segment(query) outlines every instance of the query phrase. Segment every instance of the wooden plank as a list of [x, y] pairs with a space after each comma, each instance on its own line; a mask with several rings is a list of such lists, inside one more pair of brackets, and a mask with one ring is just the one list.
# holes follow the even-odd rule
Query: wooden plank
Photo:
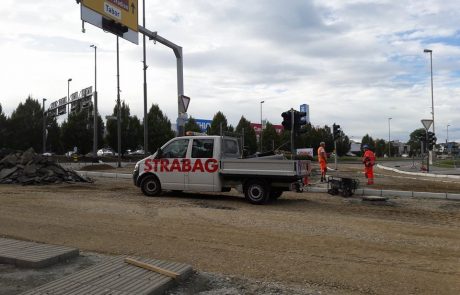
[[124, 260], [126, 263], [134, 265], [138, 267], [142, 268], [159, 273], [172, 278], [176, 279], [181, 274], [174, 272], [170, 271], [166, 269], [158, 267], [152, 264], [145, 263], [131, 258], [125, 258]]

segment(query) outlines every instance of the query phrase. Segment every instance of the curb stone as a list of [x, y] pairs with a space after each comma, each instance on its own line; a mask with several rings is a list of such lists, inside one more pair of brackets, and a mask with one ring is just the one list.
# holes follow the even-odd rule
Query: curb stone
[[[460, 200], [460, 194], [450, 193], [443, 193], [421, 192], [406, 191], [386, 190], [372, 189], [364, 188], [360, 188], [355, 190], [355, 195], [368, 195], [387, 196], [407, 198], [407, 197], [435, 199]], [[129, 179], [133, 176], [131, 174], [123, 173], [106, 173], [87, 171], [75, 171], [80, 175], [88, 177], [101, 177], [121, 179]], [[327, 188], [319, 187], [309, 186], [304, 188], [304, 192], [327, 193]]]

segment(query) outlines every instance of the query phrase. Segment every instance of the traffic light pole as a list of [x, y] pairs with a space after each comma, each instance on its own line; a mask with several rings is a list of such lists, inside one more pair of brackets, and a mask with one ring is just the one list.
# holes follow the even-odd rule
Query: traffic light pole
[[293, 159], [295, 151], [295, 147], [294, 134], [295, 133], [294, 126], [294, 110], [292, 109], [290, 110], [291, 114], [291, 159]]

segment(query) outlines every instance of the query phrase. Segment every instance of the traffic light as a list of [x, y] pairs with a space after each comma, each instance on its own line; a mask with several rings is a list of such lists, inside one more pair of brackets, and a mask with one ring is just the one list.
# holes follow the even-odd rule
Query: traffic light
[[437, 138], [435, 137], [435, 133], [431, 132], [428, 132], [427, 135], [427, 142], [428, 148], [429, 150], [433, 150], [433, 148], [436, 144]]
[[[301, 133], [302, 131], [301, 127], [307, 123], [306, 121], [306, 117], [307, 113], [305, 112], [294, 111], [294, 130]], [[304, 129], [303, 131], [305, 131]]]
[[334, 140], [335, 140], [341, 137], [341, 133], [342, 131], [340, 127], [340, 125], [336, 125], [334, 122], [333, 127], [333, 134]]
[[283, 126], [285, 130], [291, 130], [292, 126], [292, 124], [291, 111], [287, 111], [285, 112], [284, 112], [280, 115], [283, 117], [282, 126]]

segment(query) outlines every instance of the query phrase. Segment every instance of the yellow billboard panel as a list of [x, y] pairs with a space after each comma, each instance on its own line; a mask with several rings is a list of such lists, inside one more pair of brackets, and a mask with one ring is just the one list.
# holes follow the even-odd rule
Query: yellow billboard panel
[[138, 32], [138, 0], [83, 0], [82, 5], [100, 14], [105, 17], [113, 20], [116, 22], [126, 26], [133, 31]]

